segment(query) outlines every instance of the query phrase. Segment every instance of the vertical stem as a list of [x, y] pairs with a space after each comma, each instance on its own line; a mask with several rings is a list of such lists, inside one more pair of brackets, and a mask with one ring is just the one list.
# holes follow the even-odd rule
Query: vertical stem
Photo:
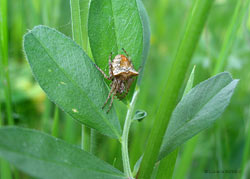
[[81, 19], [81, 26], [82, 34], [83, 46], [82, 46], [83, 48], [86, 52], [88, 55], [88, 18], [89, 4], [90, 0], [80, 0], [80, 5], [81, 13], [80, 11], [81, 15], [80, 13]]
[[[158, 169], [156, 178], [159, 179], [166, 177], [164, 178], [172, 178], [173, 173], [175, 168], [175, 163], [176, 159], [178, 156], [179, 151], [179, 147], [177, 148], [167, 156], [163, 159], [161, 161]], [[182, 98], [192, 89], [193, 85], [194, 78], [195, 66], [194, 66], [192, 70], [188, 80], [184, 91], [183, 94]]]
[[129, 159], [128, 148], [128, 139], [129, 131], [132, 121], [132, 116], [134, 109], [137, 98], [137, 96], [139, 92], [139, 87], [137, 86], [133, 95], [133, 97], [129, 105], [128, 104], [128, 109], [125, 121], [124, 126], [121, 143], [122, 145], [122, 152], [123, 166], [125, 175], [130, 178], [134, 178], [133, 177], [131, 170]]
[[[239, 29], [242, 24], [244, 15], [248, 12], [248, 11], [250, 0], [238, 0], [233, 14], [232, 19], [226, 33], [220, 53], [214, 69], [212, 75], [214, 75], [224, 70], [226, 66], [228, 58], [231, 52], [231, 50], [235, 42], [237, 35], [237, 33]], [[223, 168], [222, 155], [221, 157], [222, 152], [221, 141], [221, 126], [225, 125], [225, 123], [221, 122], [222, 123], [216, 124], [215, 134], [216, 136], [216, 155], [218, 162], [218, 169], [222, 169]]]
[[[13, 125], [14, 121], [12, 116], [11, 97], [11, 92], [9, 75], [8, 60], [8, 44], [7, 17], [7, 0], [0, 0], [0, 79], [2, 80], [4, 89], [5, 100], [7, 116], [8, 121], [8, 125]], [[11, 173], [10, 166], [8, 162], [4, 160], [0, 160], [0, 178], [8, 179], [12, 179]], [[2, 126], [3, 124], [1, 110], [0, 108], [0, 122]]]
[[69, 115], [65, 113], [65, 121], [66, 119], [65, 126], [65, 131], [63, 135], [64, 140], [70, 143], [74, 143], [75, 140], [73, 139], [77, 138], [75, 136], [74, 130], [75, 132], [75, 126], [76, 124], [73, 119]]
[[[209, 13], [211, 5], [213, 4], [213, 0], [195, 0], [192, 9], [189, 14], [188, 22], [186, 28], [183, 38], [179, 45], [176, 56], [174, 60], [173, 65], [169, 74], [168, 77], [165, 89], [160, 106], [156, 115], [154, 122], [148, 141], [142, 162], [138, 176], [139, 179], [145, 179], [150, 178], [156, 161], [158, 156], [162, 141], [170, 118], [173, 110], [177, 104], [178, 96], [179, 92], [184, 81], [186, 73], [197, 44], [206, 21]], [[173, 160], [169, 161], [175, 163], [175, 159], [171, 159]]]
[[81, 27], [81, 23], [80, 8], [79, 0], [70, 0], [71, 14], [72, 30], [72, 34], [74, 42], [75, 40], [82, 48], [83, 46], [82, 31]]
[[[0, 103], [0, 128], [3, 124], [2, 111], [1, 100]], [[0, 96], [1, 94], [1, 89], [0, 91]]]
[[91, 128], [88, 127], [84, 125], [82, 125], [82, 137], [81, 148], [85, 150], [86, 151], [90, 152], [91, 150], [90, 151], [91, 147]]
[[52, 136], [57, 137], [58, 137], [58, 132], [59, 118], [59, 108], [55, 105], [54, 115], [53, 122], [52, 132]]
[[177, 157], [179, 152], [179, 148], [177, 148], [163, 159], [161, 161], [159, 165], [158, 171], [157, 172], [156, 179], [160, 179], [167, 178], [171, 179], [175, 168], [175, 162], [172, 161], [175, 161]]
[[2, 72], [3, 78], [3, 82], [5, 97], [6, 108], [7, 112], [8, 122], [9, 125], [13, 125], [14, 123], [13, 117], [12, 116], [11, 97], [11, 90], [9, 74], [8, 61], [8, 43], [7, 18], [7, 0], [0, 0], [0, 53], [1, 62], [0, 67], [0, 71]]
[[245, 171], [247, 164], [249, 161], [250, 155], [249, 157], [250, 151], [249, 153], [250, 147], [250, 126], [249, 128], [250, 124], [250, 105], [249, 107], [247, 119], [246, 132], [246, 137], [243, 155], [241, 169], [241, 179], [247, 178], [243, 176], [245, 175], [244, 174], [248, 173], [246, 172]]
[[[86, 45], [84, 45], [88, 42], [83, 43], [83, 39], [87, 39], [87, 31], [86, 29], [86, 33], [83, 34], [82, 29], [82, 23], [87, 24], [86, 22], [82, 22], [81, 24], [81, 17], [80, 4], [79, 0], [70, 0], [71, 14], [72, 28], [73, 40], [74, 40], [83, 48], [88, 46]], [[81, 134], [82, 136], [81, 145], [82, 149], [85, 149], [86, 151], [90, 151], [91, 131], [90, 129], [83, 125], [82, 126], [82, 130]], [[87, 21], [87, 17], [85, 20]], [[85, 49], [86, 51], [88, 50], [86, 49]], [[84, 34], [84, 38], [83, 36]], [[88, 12], [87, 13], [88, 15]]]
[[42, 116], [42, 122], [41, 127], [44, 132], [48, 132], [48, 127], [47, 129], [48, 124], [47, 126], [49, 120], [51, 116], [50, 117], [52, 110], [52, 105], [53, 107], [52, 103], [53, 104], [48, 98], [49, 97], [46, 97], [44, 102], [43, 104], [45, 108]]
[[212, 75], [215, 75], [220, 72], [224, 70], [228, 57], [230, 54], [231, 49], [237, 36], [237, 32], [239, 28], [242, 23], [243, 18], [247, 11], [249, 7], [249, 0], [238, 0], [237, 3], [233, 16], [228, 29], [226, 33], [225, 38], [223, 43], [222, 48], [220, 52], [218, 60], [214, 69]]

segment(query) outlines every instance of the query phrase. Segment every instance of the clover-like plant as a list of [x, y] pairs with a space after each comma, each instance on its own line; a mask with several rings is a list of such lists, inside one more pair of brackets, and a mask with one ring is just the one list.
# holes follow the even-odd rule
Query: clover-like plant
[[[42, 178], [105, 178], [110, 179], [143, 177], [150, 178], [151, 173], [145, 177], [145, 163], [140, 172], [140, 163], [144, 156], [138, 161], [133, 172], [131, 170], [128, 152], [128, 136], [131, 123], [137, 120], [141, 120], [147, 115], [145, 111], [135, 111], [135, 105], [139, 90], [145, 63], [149, 49], [150, 34], [148, 17], [141, 1], [137, 0], [92, 0], [90, 6], [88, 24], [89, 41], [93, 59], [73, 40], [54, 29], [44, 26], [38, 26], [24, 35], [24, 50], [34, 76], [51, 101], [55, 103], [60, 109], [82, 124], [94, 129], [102, 134], [120, 141], [121, 145], [124, 172], [122, 172], [91, 154], [52, 136], [38, 131], [16, 127], [4, 127], [0, 129], [0, 155], [12, 163], [21, 170], [35, 177]], [[158, 159], [152, 162], [160, 161], [175, 149], [189, 139], [212, 124], [222, 113], [228, 105], [238, 80], [233, 80], [229, 73], [223, 72], [205, 81], [192, 88], [193, 72], [190, 78], [184, 95], [172, 113], [170, 121], [164, 135], [160, 136], [160, 152], [156, 153]], [[107, 113], [102, 107], [109, 92], [108, 82], [104, 80], [102, 75], [95, 66], [96, 63], [104, 72], [108, 70], [108, 59], [110, 52], [117, 54], [123, 53], [121, 48], [125, 48], [131, 57], [135, 69], [142, 68], [138, 77], [124, 103], [128, 103], [123, 129], [122, 130], [114, 107]], [[203, 25], [194, 24], [194, 29], [203, 29]], [[159, 110], [164, 111], [167, 106], [161, 105]], [[185, 70], [177, 75], [182, 75], [184, 80]], [[198, 42], [199, 32], [195, 41]], [[206, 9], [196, 7], [201, 11]], [[182, 84], [183, 80], [177, 83]], [[174, 66], [177, 72], [178, 68]]]

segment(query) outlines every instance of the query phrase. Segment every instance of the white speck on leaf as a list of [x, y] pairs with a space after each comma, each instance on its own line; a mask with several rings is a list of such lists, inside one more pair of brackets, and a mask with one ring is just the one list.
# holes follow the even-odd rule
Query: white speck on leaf
[[74, 108], [72, 110], [74, 113], [78, 113], [78, 110]]

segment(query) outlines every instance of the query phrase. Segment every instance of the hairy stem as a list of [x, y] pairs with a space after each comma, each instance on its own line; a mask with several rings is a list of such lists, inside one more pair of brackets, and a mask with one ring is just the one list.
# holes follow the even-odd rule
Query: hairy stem
[[132, 116], [134, 109], [137, 98], [139, 91], [139, 87], [137, 86], [133, 95], [133, 97], [129, 105], [128, 104], [128, 109], [125, 121], [124, 126], [121, 143], [122, 145], [122, 152], [123, 166], [125, 175], [130, 178], [134, 178], [133, 177], [131, 170], [129, 159], [128, 148], [128, 139], [129, 131], [132, 121]]

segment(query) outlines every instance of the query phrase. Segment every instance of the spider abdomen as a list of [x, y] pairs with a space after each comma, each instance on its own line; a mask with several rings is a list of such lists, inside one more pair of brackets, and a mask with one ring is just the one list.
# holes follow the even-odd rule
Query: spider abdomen
[[126, 56], [122, 55], [116, 55], [112, 62], [112, 71], [114, 76], [121, 76], [125, 78], [129, 78], [133, 76], [137, 76], [139, 74], [134, 68], [131, 62]]

